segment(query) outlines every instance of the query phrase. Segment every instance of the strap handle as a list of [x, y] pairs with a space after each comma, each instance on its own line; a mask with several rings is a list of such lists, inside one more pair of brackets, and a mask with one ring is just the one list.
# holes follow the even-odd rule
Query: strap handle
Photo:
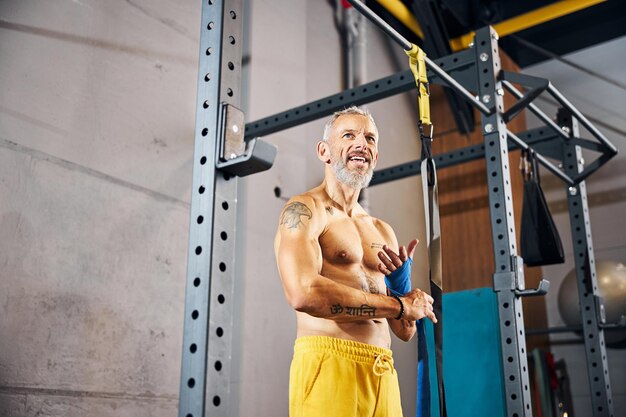
[[427, 77], [427, 72], [425, 60], [426, 55], [423, 50], [414, 44], [411, 44], [411, 50], [405, 50], [405, 52], [409, 57], [409, 66], [415, 78], [416, 84], [418, 88], [418, 102], [420, 117], [420, 123], [424, 125], [431, 125], [430, 116], [430, 107], [429, 98], [430, 94], [429, 83]]

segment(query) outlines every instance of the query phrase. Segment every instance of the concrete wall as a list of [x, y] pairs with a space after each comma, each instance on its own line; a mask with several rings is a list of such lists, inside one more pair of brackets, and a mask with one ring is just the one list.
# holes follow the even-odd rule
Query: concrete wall
[[184, 299], [188, 219], [199, 28], [199, 4], [195, 1], [68, 1], [0, 1], [0, 416], [175, 416], [177, 408]]

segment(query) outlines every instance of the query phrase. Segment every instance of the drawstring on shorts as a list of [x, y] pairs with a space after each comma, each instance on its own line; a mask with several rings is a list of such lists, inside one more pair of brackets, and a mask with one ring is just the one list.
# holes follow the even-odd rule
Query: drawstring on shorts
[[393, 366], [393, 359], [390, 355], [384, 354], [375, 354], [375, 360], [373, 366], [373, 371], [376, 376], [382, 376], [388, 372], [393, 374], [394, 367]]

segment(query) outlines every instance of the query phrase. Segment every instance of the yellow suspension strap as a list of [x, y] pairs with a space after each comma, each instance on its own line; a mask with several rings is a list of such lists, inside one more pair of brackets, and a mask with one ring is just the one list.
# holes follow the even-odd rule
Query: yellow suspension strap
[[430, 107], [429, 98], [430, 94], [429, 83], [427, 77], [427, 72], [425, 60], [425, 55], [424, 51], [414, 44], [412, 44], [412, 49], [404, 52], [409, 56], [409, 62], [410, 68], [415, 78], [418, 91], [418, 101], [420, 117], [420, 124], [431, 126], [430, 115]]
[[[429, 100], [430, 92], [424, 53], [420, 48], [413, 44], [410, 50], [405, 51], [409, 57], [409, 64], [415, 79], [418, 90], [419, 121], [418, 125], [422, 147], [421, 156], [421, 171], [426, 232], [426, 240], [429, 263], [429, 276], [431, 295], [434, 300], [433, 309], [438, 321], [433, 330], [435, 342], [435, 365], [436, 369], [439, 412], [439, 417], [446, 417], [447, 415], [443, 375], [443, 316], [442, 299], [443, 293], [441, 247], [441, 234], [438, 201], [438, 192], [435, 162], [432, 157], [431, 143], [433, 138], [433, 126], [430, 119], [430, 104]], [[431, 417], [430, 402], [431, 394], [428, 367], [429, 362], [425, 339], [424, 319], [417, 322], [418, 336], [418, 417]], [[426, 127], [431, 127], [428, 135], [424, 132]]]

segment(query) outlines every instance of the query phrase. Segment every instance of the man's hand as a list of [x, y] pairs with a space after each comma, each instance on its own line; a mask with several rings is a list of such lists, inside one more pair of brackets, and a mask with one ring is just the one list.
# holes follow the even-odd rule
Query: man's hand
[[433, 323], [437, 323], [437, 319], [434, 314], [433, 309], [433, 304], [434, 300], [430, 295], [419, 289], [414, 289], [402, 297], [400, 297], [404, 305], [404, 320], [414, 321], [422, 319], [424, 317], [428, 317]]
[[378, 265], [379, 271], [387, 276], [397, 269], [401, 267], [404, 262], [409, 258], [412, 258], [416, 247], [419, 241], [415, 238], [406, 247], [402, 245], [399, 249], [399, 254], [396, 253], [386, 245], [383, 246], [383, 251], [378, 251], [378, 256], [381, 261]]
[[[430, 295], [419, 289], [413, 289], [400, 298], [404, 305], [404, 315], [403, 319], [409, 321], [415, 321], [427, 316], [433, 323], [437, 323], [437, 319], [434, 314], [433, 309], [433, 304], [434, 300]], [[410, 258], [412, 258], [416, 247], [419, 241], [415, 238], [406, 247], [402, 246], [399, 249], [399, 253], [396, 253], [386, 245], [383, 246], [383, 251], [379, 251], [378, 256], [381, 261], [378, 266], [379, 271], [388, 276], [401, 267]]]

